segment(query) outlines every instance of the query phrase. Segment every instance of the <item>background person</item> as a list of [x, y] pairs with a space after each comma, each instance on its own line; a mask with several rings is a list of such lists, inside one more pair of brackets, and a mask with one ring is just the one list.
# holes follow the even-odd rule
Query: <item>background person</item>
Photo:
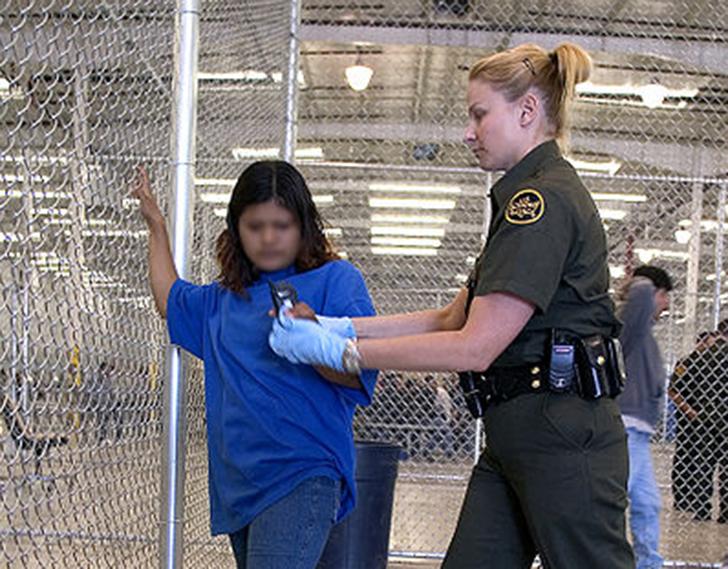
[[239, 177], [228, 206], [227, 227], [217, 240], [217, 257], [221, 270], [218, 280], [200, 287], [179, 279], [173, 263], [165, 223], [143, 170], [133, 194], [141, 201], [141, 211], [150, 231], [150, 279], [157, 310], [166, 318], [171, 341], [204, 361], [209, 461], [211, 524], [212, 534], [229, 534], [239, 569], [314, 569], [333, 523], [350, 513], [355, 503], [354, 468], [355, 454], [351, 424], [356, 404], [369, 404], [374, 387], [375, 372], [347, 375], [287, 362], [273, 355], [266, 341], [272, 324], [268, 314], [272, 304], [268, 281], [286, 280], [295, 287], [300, 298], [325, 316], [373, 315], [373, 307], [362, 276], [350, 263], [338, 259], [324, 235], [322, 223], [302, 175], [286, 161], [254, 162]]
[[728, 523], [728, 342], [725, 335], [728, 330], [728, 322], [722, 321], [716, 332], [710, 334], [710, 341], [704, 343], [704, 347], [698, 346], [695, 351], [676, 367], [668, 392], [679, 408], [677, 438], [672, 480], [676, 509], [692, 511], [696, 521], [712, 520], [713, 477], [717, 468], [718, 476], [719, 511], [717, 519], [718, 523]]
[[[490, 191], [492, 218], [486, 245], [466, 286], [446, 308], [371, 319], [340, 320], [320, 326], [299, 318], [274, 323], [270, 341], [274, 350], [291, 361], [322, 364], [338, 369], [374, 368], [431, 371], [479, 371], [471, 400], [485, 408], [484, 418], [487, 446], [471, 476], [458, 524], [443, 565], [444, 569], [529, 568], [538, 552], [545, 566], [557, 568], [634, 568], [634, 560], [625, 529], [627, 470], [626, 436], [616, 402], [608, 397], [580, 397], [574, 377], [560, 394], [551, 390], [548, 373], [550, 339], [558, 330], [560, 341], [573, 348], [589, 337], [606, 347], [619, 328], [609, 293], [606, 237], [596, 206], [571, 165], [563, 158], [557, 141], [565, 139], [568, 104], [578, 83], [590, 77], [591, 60], [580, 47], [567, 43], [550, 52], [528, 43], [478, 61], [471, 70], [467, 92], [468, 124], [464, 137], [484, 171], [506, 171]], [[354, 343], [338, 334], [352, 327], [359, 341]], [[575, 366], [563, 366], [573, 375]]]
[[628, 489], [630, 504], [630, 524], [638, 569], [657, 569], [662, 567], [663, 559], [658, 552], [662, 503], [655, 478], [650, 449], [650, 439], [660, 418], [664, 406], [665, 384], [665, 370], [660, 349], [652, 331], [654, 323], [669, 306], [669, 293], [673, 287], [670, 277], [662, 268], [644, 265], [636, 268], [626, 288], [626, 297], [620, 311], [623, 327], [620, 339], [622, 343], [627, 375], [625, 390], [619, 399], [619, 403], [628, 436], [629, 461], [630, 467]]

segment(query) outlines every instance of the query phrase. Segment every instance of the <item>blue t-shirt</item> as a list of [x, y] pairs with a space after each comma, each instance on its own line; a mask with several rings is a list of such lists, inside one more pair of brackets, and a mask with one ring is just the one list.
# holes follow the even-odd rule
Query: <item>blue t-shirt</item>
[[344, 480], [339, 521], [353, 509], [355, 501], [354, 469], [355, 465], [352, 424], [356, 404], [369, 405], [373, 392], [377, 373], [368, 369], [361, 374], [362, 390], [343, 387], [326, 380], [312, 366], [292, 364], [274, 354], [267, 343], [273, 319], [267, 313], [273, 307], [267, 280], [286, 280], [296, 288], [300, 300], [305, 302], [318, 314], [329, 316], [367, 316], [375, 314], [363, 277], [354, 266], [345, 261], [333, 261], [306, 273], [296, 273], [295, 267], [267, 274], [247, 288], [250, 299], [237, 295], [215, 283], [199, 286], [177, 279], [170, 292], [167, 305], [167, 323], [171, 341], [204, 361], [207, 417], [211, 527], [213, 535], [238, 531], [249, 524], [260, 512], [289, 493], [304, 479], [321, 475]]

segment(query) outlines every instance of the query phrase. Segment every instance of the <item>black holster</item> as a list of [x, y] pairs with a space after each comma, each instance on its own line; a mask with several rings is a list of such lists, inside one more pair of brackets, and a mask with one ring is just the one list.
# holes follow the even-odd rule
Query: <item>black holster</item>
[[616, 338], [606, 338], [602, 336], [596, 335], [584, 338], [580, 338], [575, 341], [576, 355], [575, 359], [576, 369], [576, 385], [578, 394], [585, 399], [595, 399], [605, 396], [612, 398], [617, 397], [623, 390], [626, 376], [620, 341]]

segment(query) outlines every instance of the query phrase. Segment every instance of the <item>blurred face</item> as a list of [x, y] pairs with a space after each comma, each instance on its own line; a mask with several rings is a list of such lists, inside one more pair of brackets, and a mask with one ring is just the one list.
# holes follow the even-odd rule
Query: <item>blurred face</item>
[[654, 296], [655, 300], [655, 309], [654, 318], [657, 319], [663, 311], [664, 311], [669, 307], [670, 303], [670, 299], [669, 292], [664, 289], [657, 289]]
[[241, 215], [238, 224], [239, 235], [244, 251], [252, 263], [261, 271], [270, 272], [284, 269], [293, 264], [298, 254], [301, 243], [301, 231], [300, 226], [292, 212], [271, 200], [264, 203], [248, 206]]
[[483, 81], [474, 80], [469, 83], [467, 91], [468, 121], [464, 136], [464, 140], [474, 154], [481, 168], [486, 171], [497, 170], [508, 170], [518, 162], [522, 156], [520, 140], [521, 129], [519, 120], [520, 110], [518, 101], [512, 103], [507, 101], [502, 94]]

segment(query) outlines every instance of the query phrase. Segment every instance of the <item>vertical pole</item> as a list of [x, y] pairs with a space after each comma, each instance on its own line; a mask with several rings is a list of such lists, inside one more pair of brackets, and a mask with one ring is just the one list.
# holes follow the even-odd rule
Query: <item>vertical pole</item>
[[[175, 49], [174, 130], [172, 136], [173, 197], [170, 203], [172, 223], [172, 248], [175, 265], [181, 278], [189, 278], [189, 264], [193, 231], [193, 203], [196, 124], [199, 5], [199, 0], [178, 0], [175, 28]], [[160, 526], [160, 565], [164, 569], [181, 568], [183, 561], [183, 531], [185, 464], [186, 403], [188, 372], [187, 358], [182, 355], [178, 347], [169, 346], [167, 354], [168, 374], [164, 389], [164, 416], [161, 513]]]
[[296, 142], [298, 85], [297, 81], [299, 61], [300, 6], [298, 0], [290, 0], [289, 53], [286, 93], [285, 133], [283, 159], [291, 163], [295, 162], [295, 150]]
[[719, 196], [718, 209], [716, 217], [717, 221], [715, 250], [715, 282], [713, 316], [713, 328], [717, 330], [720, 319], [720, 298], [722, 290], [723, 267], [724, 237], [724, 233], [726, 198], [726, 184], [721, 184], [719, 192]]
[[703, 183], [697, 181], [693, 183], [692, 198], [691, 229], [691, 236], [688, 246], [689, 255], [686, 287], [685, 308], [685, 325], [682, 336], [683, 342], [681, 353], [689, 353], [693, 347], [696, 330], [696, 324], [698, 292], [699, 265], [700, 251], [703, 192]]

